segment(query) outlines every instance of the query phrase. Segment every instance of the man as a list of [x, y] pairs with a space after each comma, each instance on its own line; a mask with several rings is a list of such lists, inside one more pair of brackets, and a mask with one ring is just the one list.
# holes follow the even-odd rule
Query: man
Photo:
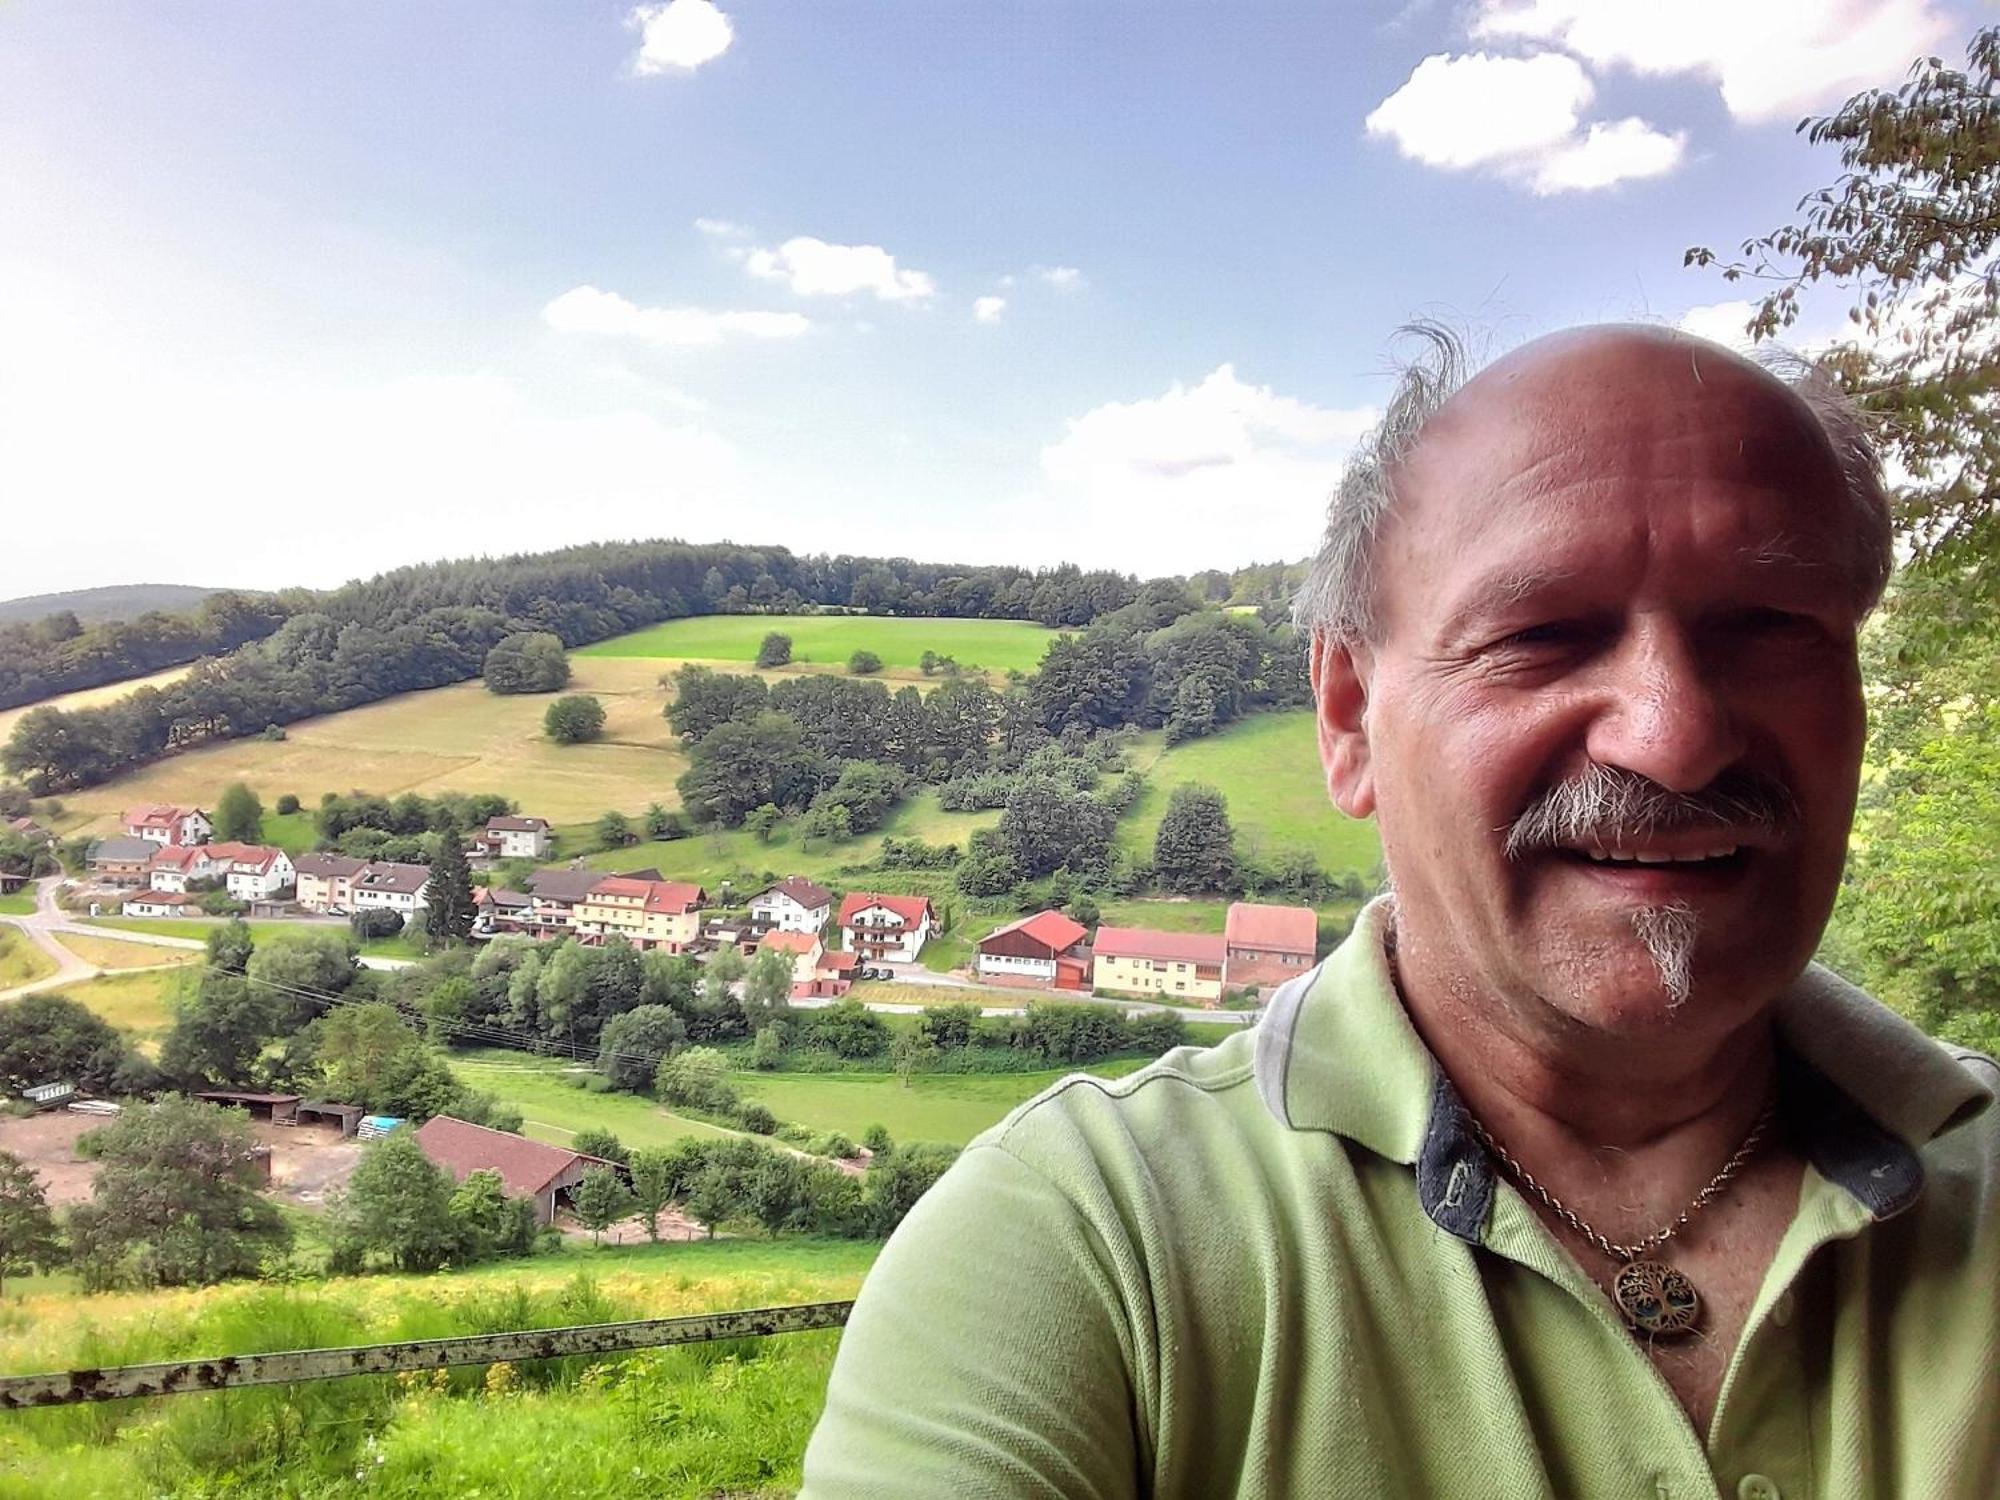
[[1320, 746], [1332, 800], [1351, 816], [1376, 816], [1393, 888], [1318, 971], [1281, 989], [1254, 1033], [1108, 1083], [1068, 1079], [973, 1144], [884, 1249], [845, 1337], [806, 1466], [807, 1495], [1818, 1497], [1994, 1495], [2000, 1484], [2000, 1069], [1939, 1046], [1809, 961], [1832, 906], [1854, 805], [1865, 724], [1855, 638], [1889, 571], [1887, 506], [1866, 441], [1829, 391], [1786, 383], [1728, 351], [1663, 330], [1609, 326], [1543, 338], [1460, 385], [1455, 344], [1409, 378], [1337, 497], [1300, 615], [1312, 628]]

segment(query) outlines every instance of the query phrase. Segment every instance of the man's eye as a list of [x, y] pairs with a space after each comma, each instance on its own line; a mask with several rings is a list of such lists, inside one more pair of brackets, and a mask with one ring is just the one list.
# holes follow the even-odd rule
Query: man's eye
[[1585, 637], [1585, 627], [1575, 621], [1552, 621], [1529, 626], [1511, 633], [1495, 644], [1501, 647], [1529, 647], [1559, 646], [1575, 644]]
[[1741, 633], [1756, 635], [1766, 635], [1796, 633], [1801, 634], [1817, 630], [1817, 624], [1809, 617], [1777, 609], [1759, 607], [1740, 610], [1727, 617], [1726, 623], [1732, 629]]

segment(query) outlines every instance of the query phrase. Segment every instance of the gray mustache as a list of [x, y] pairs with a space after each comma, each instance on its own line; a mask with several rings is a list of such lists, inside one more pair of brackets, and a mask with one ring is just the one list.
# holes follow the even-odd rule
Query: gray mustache
[[1594, 763], [1585, 773], [1547, 788], [1509, 828], [1504, 850], [1510, 860], [1540, 850], [1592, 842], [1604, 847], [1628, 847], [1648, 836], [1701, 830], [1718, 834], [1773, 835], [1785, 831], [1797, 817], [1797, 803], [1788, 788], [1767, 774], [1746, 770], [1726, 771], [1697, 793], [1677, 793], [1634, 771]]

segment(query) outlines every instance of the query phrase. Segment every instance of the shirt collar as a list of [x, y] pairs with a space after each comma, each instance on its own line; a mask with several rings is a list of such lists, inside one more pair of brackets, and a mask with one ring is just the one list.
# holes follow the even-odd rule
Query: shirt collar
[[[1494, 1193], [1494, 1171], [1453, 1085], [1432, 1058], [1399, 1002], [1386, 955], [1390, 903], [1380, 898], [1364, 907], [1349, 938], [1315, 970], [1279, 987], [1257, 1029], [1255, 1073], [1260, 1095], [1275, 1117], [1293, 1129], [1331, 1131], [1390, 1161], [1416, 1167], [1420, 1201], [1438, 1226], [1462, 1239], [1479, 1242]], [[1993, 1105], [1994, 1092], [1946, 1049], [1858, 989], [1814, 964], [1781, 996], [1775, 1015], [1788, 1060], [1780, 1078], [1786, 1114], [1813, 1166], [1881, 1219], [1912, 1204], [1922, 1188], [1921, 1146]]]

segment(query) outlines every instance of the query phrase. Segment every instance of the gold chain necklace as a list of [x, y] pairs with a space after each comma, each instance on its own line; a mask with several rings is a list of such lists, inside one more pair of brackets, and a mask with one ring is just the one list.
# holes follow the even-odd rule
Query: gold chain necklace
[[1632, 1244], [1614, 1243], [1552, 1194], [1468, 1112], [1467, 1118], [1475, 1135], [1514, 1177], [1574, 1231], [1609, 1258], [1623, 1262], [1612, 1287], [1612, 1298], [1631, 1329], [1650, 1337], [1672, 1337], [1692, 1331], [1699, 1321], [1701, 1305], [1697, 1290], [1684, 1272], [1650, 1256], [1671, 1240], [1740, 1173], [1760, 1145], [1775, 1114], [1775, 1101], [1768, 1102], [1732, 1156], [1697, 1194], [1675, 1220]]

